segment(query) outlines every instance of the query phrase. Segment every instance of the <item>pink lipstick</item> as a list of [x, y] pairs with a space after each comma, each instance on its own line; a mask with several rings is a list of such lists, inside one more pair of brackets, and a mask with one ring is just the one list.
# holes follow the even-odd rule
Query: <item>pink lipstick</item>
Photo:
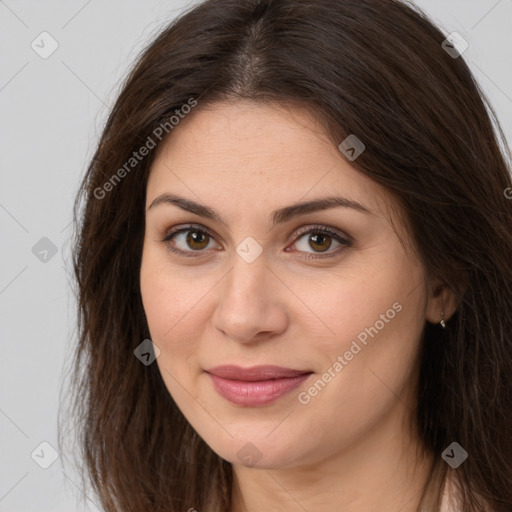
[[296, 388], [313, 373], [308, 370], [297, 370], [269, 365], [244, 368], [232, 365], [225, 365], [206, 370], [217, 392], [226, 399], [236, 405], [251, 407], [261, 406], [269, 404]]

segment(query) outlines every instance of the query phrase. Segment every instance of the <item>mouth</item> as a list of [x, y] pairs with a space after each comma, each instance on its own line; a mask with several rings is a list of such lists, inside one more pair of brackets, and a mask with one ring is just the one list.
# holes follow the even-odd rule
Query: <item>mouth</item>
[[210, 378], [216, 391], [224, 398], [233, 404], [246, 407], [264, 406], [273, 402], [296, 388], [306, 380], [313, 372], [309, 370], [299, 370], [269, 365], [246, 368], [230, 365], [213, 368], [205, 371]]

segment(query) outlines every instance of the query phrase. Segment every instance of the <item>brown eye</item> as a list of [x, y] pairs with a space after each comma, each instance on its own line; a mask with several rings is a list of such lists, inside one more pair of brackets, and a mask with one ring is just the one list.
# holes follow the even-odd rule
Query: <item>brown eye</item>
[[330, 235], [318, 233], [310, 234], [308, 242], [310, 247], [320, 252], [323, 252], [329, 249], [332, 243], [332, 238]]
[[[305, 253], [305, 258], [309, 259], [327, 257], [334, 257], [347, 248], [352, 246], [352, 239], [347, 235], [344, 236], [340, 233], [334, 231], [327, 227], [319, 226], [310, 226], [309, 229], [302, 229], [296, 236], [295, 242], [291, 245], [294, 247], [294, 252]], [[216, 247], [213, 236], [207, 231], [192, 225], [176, 229], [168, 235], [162, 240], [171, 252], [187, 257], [196, 257], [209, 255], [207, 249]], [[334, 250], [329, 249], [333, 248], [333, 243], [338, 245], [334, 245]], [[290, 252], [288, 248], [284, 251]]]
[[300, 230], [294, 243], [293, 247], [300, 252], [306, 253], [305, 257], [310, 259], [335, 256], [345, 249], [351, 246], [352, 242], [349, 238], [345, 238], [341, 233], [335, 232], [326, 227], [318, 226], [315, 226]]
[[191, 249], [197, 250], [201, 250], [207, 247], [210, 238], [208, 234], [197, 230], [189, 230], [185, 233], [189, 233], [186, 237], [186, 242]]
[[170, 251], [185, 256], [201, 256], [209, 246], [213, 239], [209, 233], [202, 229], [193, 226], [190, 226], [177, 229], [164, 238], [163, 242], [167, 244]]

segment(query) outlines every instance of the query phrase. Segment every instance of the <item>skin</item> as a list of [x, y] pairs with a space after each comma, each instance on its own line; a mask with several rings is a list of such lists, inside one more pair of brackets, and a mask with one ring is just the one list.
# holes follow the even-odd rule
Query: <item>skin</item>
[[[418, 349], [425, 322], [447, 321], [456, 309], [454, 296], [444, 287], [437, 295], [433, 292], [441, 283], [429, 281], [415, 252], [402, 245], [391, 223], [406, 237], [405, 224], [391, 213], [399, 208], [384, 188], [354, 169], [332, 143], [313, 116], [301, 108], [241, 101], [199, 106], [175, 128], [154, 160], [148, 182], [146, 201], [146, 227], [140, 276], [141, 292], [152, 339], [161, 352], [156, 361], [168, 391], [190, 424], [216, 453], [234, 465], [233, 512], [289, 511], [355, 511], [412, 512], [417, 508], [433, 457], [423, 450], [413, 423], [418, 366]], [[297, 389], [264, 407], [235, 406], [217, 393], [204, 370], [222, 364], [248, 366], [271, 364], [315, 372]], [[298, 394], [309, 389], [348, 350], [358, 334], [374, 324], [397, 302], [403, 307], [306, 405], [298, 402]], [[339, 194], [371, 209], [370, 215], [345, 206], [309, 213], [272, 227], [270, 212], [299, 202]], [[165, 193], [175, 194], [215, 209], [224, 222], [208, 219], [168, 203], [148, 208], [154, 199]], [[334, 237], [315, 243], [307, 228], [316, 225], [327, 227], [353, 238], [351, 246], [341, 246]], [[253, 237], [263, 252], [250, 264], [235, 251], [245, 238]], [[185, 237], [199, 227], [211, 234], [192, 246]], [[196, 226], [166, 242], [162, 241], [171, 228], [191, 224]], [[236, 454], [244, 446], [255, 455], [251, 466]], [[188, 257], [170, 252], [171, 246], [200, 256]], [[307, 255], [331, 255], [309, 260]]]

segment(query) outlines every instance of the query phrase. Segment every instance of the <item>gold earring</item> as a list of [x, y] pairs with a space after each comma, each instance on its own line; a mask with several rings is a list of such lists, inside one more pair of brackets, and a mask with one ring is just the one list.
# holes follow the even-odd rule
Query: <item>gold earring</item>
[[446, 324], [443, 317], [444, 317], [444, 312], [441, 312], [441, 319], [439, 323], [444, 330], [446, 326]]

